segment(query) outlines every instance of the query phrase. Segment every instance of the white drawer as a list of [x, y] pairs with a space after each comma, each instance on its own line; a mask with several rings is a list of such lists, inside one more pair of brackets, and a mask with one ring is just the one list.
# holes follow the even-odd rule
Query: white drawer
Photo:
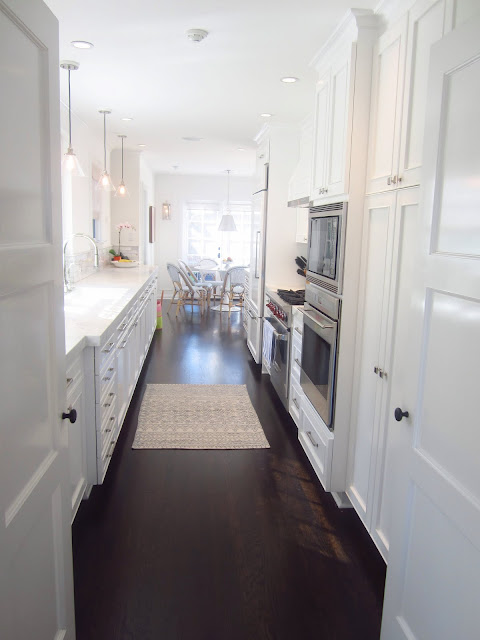
[[300, 378], [301, 358], [302, 356], [301, 351], [301, 345], [299, 349], [298, 343], [293, 342], [292, 345], [291, 370], [291, 379], [295, 380], [300, 386]]
[[326, 491], [330, 490], [331, 466], [333, 450], [333, 443], [334, 437], [332, 432], [327, 428], [306, 397], [304, 397], [302, 404], [302, 419], [301, 428], [299, 431], [299, 439], [321, 483]]
[[95, 375], [95, 396], [97, 403], [102, 398], [106, 390], [110, 385], [114, 379], [116, 375], [116, 360], [113, 356], [106, 364], [104, 371], [99, 375]]
[[77, 383], [81, 381], [84, 375], [83, 360], [83, 352], [67, 367], [66, 373], [67, 401], [69, 398], [69, 396], [77, 385]]
[[303, 392], [300, 387], [295, 380], [291, 379], [290, 381], [289, 404], [289, 412], [296, 424], [299, 429], [301, 428], [301, 411], [303, 399]]
[[99, 347], [95, 347], [95, 373], [98, 375], [103, 372], [103, 370], [107, 362], [112, 355], [114, 351], [116, 345], [117, 337], [117, 331], [115, 330], [103, 344]]
[[112, 411], [112, 407], [115, 407], [117, 394], [116, 393], [116, 379], [115, 375], [110, 382], [109, 385], [103, 388], [103, 393], [97, 399], [95, 407], [96, 417], [96, 424], [101, 425], [106, 415]]

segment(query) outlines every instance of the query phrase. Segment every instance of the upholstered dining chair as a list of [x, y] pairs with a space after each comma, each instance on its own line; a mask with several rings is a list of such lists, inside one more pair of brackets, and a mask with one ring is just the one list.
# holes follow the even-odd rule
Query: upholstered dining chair
[[202, 315], [206, 303], [207, 295], [204, 287], [194, 286], [190, 281], [186, 275], [182, 273], [178, 266], [171, 263], [167, 263], [167, 270], [173, 283], [174, 291], [167, 313], [169, 312], [175, 297], [177, 301], [176, 317], [181, 307], [182, 309], [187, 304], [191, 304], [193, 313], [193, 305], [199, 306]]
[[[245, 285], [245, 266], [237, 266], [229, 269], [225, 274], [222, 289], [220, 303], [220, 311], [223, 304], [228, 304], [228, 314], [230, 319], [232, 306], [239, 306], [243, 309]], [[228, 302], [224, 302], [225, 297], [227, 298]]]

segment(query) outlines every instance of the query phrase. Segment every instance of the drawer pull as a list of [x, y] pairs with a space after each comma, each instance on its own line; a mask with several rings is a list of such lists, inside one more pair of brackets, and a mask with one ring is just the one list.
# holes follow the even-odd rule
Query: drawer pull
[[105, 431], [107, 433], [111, 432], [113, 430], [110, 428], [106, 428]]
[[106, 376], [102, 378], [103, 381], [107, 381], [111, 380], [111, 377]]
[[69, 379], [68, 376], [66, 380], [67, 386], [66, 384], [67, 388], [72, 384], [74, 378], [70, 377]]
[[115, 343], [113, 342], [109, 342], [106, 349], [105, 347], [102, 351], [102, 352], [106, 353], [110, 353], [115, 345]]
[[315, 442], [312, 436], [311, 431], [307, 431], [306, 433], [310, 441], [314, 447], [318, 448], [318, 443]]
[[301, 367], [301, 363], [298, 358], [295, 358], [295, 363], [300, 367]]
[[293, 402], [297, 408], [299, 411], [300, 409], [300, 407], [298, 403], [296, 398], [293, 398]]
[[303, 332], [297, 327], [295, 327], [295, 331], [300, 335], [303, 336]]
[[115, 420], [115, 416], [111, 416], [110, 419], [110, 421], [114, 421]]
[[123, 323], [119, 326], [117, 330], [119, 331], [123, 331], [128, 325], [128, 324], [129, 323], [125, 322]]
[[109, 372], [113, 372], [115, 370], [113, 369], [115, 368], [112, 367], [108, 368], [108, 370]]
[[115, 395], [115, 393], [114, 392], [110, 392], [108, 395], [110, 396], [108, 397], [114, 397]]
[[111, 403], [104, 403], [103, 406], [105, 408], [110, 407], [111, 405]]

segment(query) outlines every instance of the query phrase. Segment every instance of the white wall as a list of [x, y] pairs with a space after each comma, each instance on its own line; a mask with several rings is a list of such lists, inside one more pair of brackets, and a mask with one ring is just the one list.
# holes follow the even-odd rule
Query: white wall
[[[172, 288], [172, 284], [166, 269], [167, 262], [173, 262], [182, 257], [183, 246], [183, 210], [186, 202], [191, 201], [218, 202], [226, 202], [227, 196], [227, 179], [226, 174], [215, 176], [198, 176], [159, 174], [155, 175], [155, 199], [157, 219], [156, 228], [155, 263], [159, 268], [158, 290], [164, 290], [167, 298]], [[230, 202], [250, 202], [253, 191], [254, 177], [238, 177], [230, 175]], [[171, 204], [171, 220], [162, 220], [161, 215], [162, 203], [167, 201]]]

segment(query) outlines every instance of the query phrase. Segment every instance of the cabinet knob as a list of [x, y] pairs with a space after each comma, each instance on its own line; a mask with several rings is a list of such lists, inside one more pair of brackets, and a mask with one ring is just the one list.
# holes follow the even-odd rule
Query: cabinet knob
[[69, 420], [72, 424], [76, 422], [77, 418], [77, 412], [75, 409], [69, 408], [69, 412], [68, 413], [64, 412], [62, 414], [62, 420], [69, 419]]
[[394, 416], [397, 421], [401, 421], [403, 417], [408, 418], [409, 416], [409, 412], [407, 411], [402, 411], [402, 409], [398, 407], [394, 410]]

